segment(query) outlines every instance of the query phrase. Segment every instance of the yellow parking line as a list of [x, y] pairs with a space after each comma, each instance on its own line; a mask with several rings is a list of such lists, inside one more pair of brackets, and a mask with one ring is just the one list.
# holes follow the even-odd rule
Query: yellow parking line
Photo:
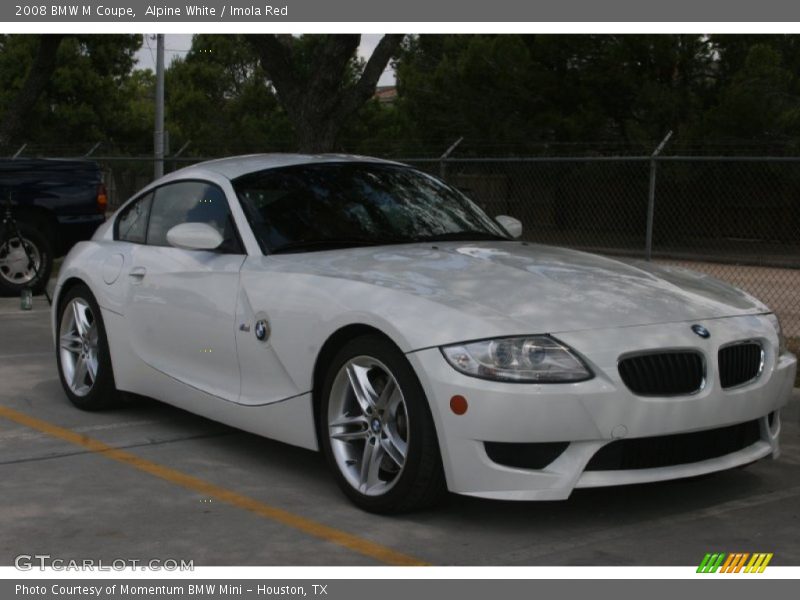
[[0, 416], [14, 422], [68, 442], [128, 465], [146, 473], [269, 519], [323, 540], [336, 544], [363, 555], [389, 565], [427, 565], [423, 561], [359, 537], [314, 521], [259, 501], [198, 478], [147, 460], [108, 445], [100, 441], [6, 407], [0, 406]]

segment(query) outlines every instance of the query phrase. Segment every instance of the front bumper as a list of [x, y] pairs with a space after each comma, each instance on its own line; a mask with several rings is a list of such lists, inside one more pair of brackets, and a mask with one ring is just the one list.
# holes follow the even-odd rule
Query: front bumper
[[[407, 354], [430, 400], [449, 488], [452, 492], [488, 498], [527, 500], [566, 499], [574, 488], [640, 483], [694, 476], [739, 466], [779, 452], [780, 409], [790, 398], [798, 361], [790, 354], [777, 355], [777, 335], [765, 317], [757, 315], [699, 322], [713, 333], [709, 339], [701, 339], [690, 330], [691, 322], [552, 334], [580, 353], [595, 375], [592, 380], [570, 384], [518, 384], [489, 381], [461, 375], [448, 364], [437, 347]], [[757, 420], [760, 438], [745, 447], [721, 456], [690, 463], [624, 470], [585, 470], [591, 459], [604, 446], [617, 439], [643, 438], [715, 429]], [[666, 348], [694, 348], [703, 353], [706, 363], [706, 384], [694, 395], [671, 397], [643, 397], [634, 395], [622, 382], [616, 366], [620, 354]], [[764, 348], [764, 367], [757, 380], [738, 388], [722, 390], [715, 361], [719, 347], [741, 340], [758, 340]], [[518, 443], [569, 442], [564, 451], [543, 468], [533, 469], [511, 467], [491, 460], [486, 451], [485, 442]], [[448, 406], [452, 395], [464, 395], [470, 406], [464, 415], [455, 415]]]

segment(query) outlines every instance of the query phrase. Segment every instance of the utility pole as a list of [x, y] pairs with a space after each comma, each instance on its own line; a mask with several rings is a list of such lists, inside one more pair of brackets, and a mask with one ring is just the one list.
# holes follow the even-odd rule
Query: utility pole
[[165, 140], [164, 117], [164, 34], [157, 34], [156, 71], [155, 110], [154, 137], [154, 180], [164, 175]]
[[670, 130], [652, 154], [650, 164], [650, 174], [646, 226], [645, 257], [646, 261], [651, 261], [652, 257], [653, 237], [653, 230], [655, 203], [656, 180], [657, 164], [657, 158], [661, 153], [673, 134], [673, 130]]

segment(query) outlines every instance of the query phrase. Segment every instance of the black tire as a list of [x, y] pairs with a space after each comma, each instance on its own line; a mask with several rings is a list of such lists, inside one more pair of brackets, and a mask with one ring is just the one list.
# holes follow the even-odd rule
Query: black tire
[[[41, 293], [45, 288], [52, 272], [54, 256], [50, 242], [35, 226], [26, 222], [18, 222], [19, 232], [26, 247], [31, 251], [33, 256], [39, 256], [39, 266], [38, 271], [31, 280], [20, 274], [18, 268], [11, 268], [7, 265], [2, 265], [2, 260], [8, 256], [9, 251], [19, 252], [23, 247], [18, 237], [15, 235], [0, 241], [0, 292], [4, 295], [19, 295], [24, 288], [29, 287], [36, 293]], [[26, 264], [26, 268], [32, 268], [31, 264]], [[6, 232], [7, 237], [11, 232]]]
[[[106, 332], [99, 306], [88, 287], [82, 284], [70, 288], [59, 300], [58, 314], [56, 355], [59, 377], [65, 393], [73, 405], [83, 410], [92, 411], [102, 410], [118, 406], [122, 400], [122, 396], [116, 389]], [[62, 361], [62, 337], [64, 333], [62, 326], [72, 303], [76, 299], [86, 304], [88, 308], [89, 322], [95, 324], [97, 332], [96, 346], [97, 350], [96, 373], [91, 386], [87, 393], [83, 394], [75, 393], [66, 379], [65, 370], [65, 365]]]
[[[438, 441], [427, 398], [414, 370], [400, 350], [387, 340], [377, 335], [368, 335], [351, 340], [341, 348], [329, 365], [322, 385], [318, 418], [322, 450], [338, 484], [352, 502], [366, 511], [383, 514], [396, 514], [434, 505], [443, 498], [446, 492], [446, 487]], [[356, 489], [344, 475], [335, 457], [330, 436], [329, 417], [332, 389], [337, 376], [349, 361], [358, 357], [367, 357], [375, 359], [387, 367], [401, 391], [408, 434], [407, 448], [404, 465], [389, 490], [379, 495], [368, 495]]]

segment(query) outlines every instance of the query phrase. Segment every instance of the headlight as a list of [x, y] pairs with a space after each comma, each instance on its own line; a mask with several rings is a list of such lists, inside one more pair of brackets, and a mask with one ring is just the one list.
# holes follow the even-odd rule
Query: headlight
[[593, 377], [590, 371], [571, 349], [549, 336], [526, 336], [486, 340], [442, 347], [441, 351], [449, 363], [457, 370], [464, 374], [490, 380], [535, 383], [563, 383], [583, 381]]
[[783, 334], [782, 329], [779, 318], [773, 313], [769, 314], [765, 315], [775, 329], [778, 337], [778, 355], [782, 354], [787, 351], [787, 340]]

